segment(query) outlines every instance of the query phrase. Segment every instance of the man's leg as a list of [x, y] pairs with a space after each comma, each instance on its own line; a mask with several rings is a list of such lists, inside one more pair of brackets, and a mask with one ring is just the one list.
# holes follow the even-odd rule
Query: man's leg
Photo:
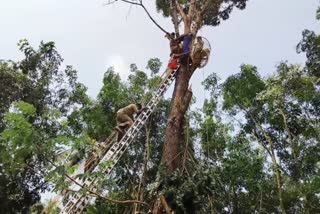
[[119, 142], [121, 140], [125, 133], [125, 129], [130, 127], [133, 123], [132, 119], [127, 115], [126, 114], [118, 113], [117, 116], [117, 124], [118, 124], [115, 129], [118, 131], [118, 135], [117, 140]]
[[125, 114], [121, 114], [120, 116], [119, 114], [119, 118], [120, 120], [118, 121], [122, 122], [118, 124], [118, 127], [124, 129], [130, 128], [133, 123], [133, 121], [129, 116]]
[[132, 118], [127, 115], [125, 115], [127, 121], [126, 122], [126, 127], [127, 129], [131, 127], [133, 124], [133, 120], [131, 119]]
[[118, 114], [117, 112], [116, 122], [117, 120], [117, 126], [115, 128], [116, 132], [117, 130], [119, 134], [122, 135], [123, 135], [124, 131], [123, 133], [123, 127], [122, 127], [123, 125], [126, 121], [125, 114], [119, 112]]

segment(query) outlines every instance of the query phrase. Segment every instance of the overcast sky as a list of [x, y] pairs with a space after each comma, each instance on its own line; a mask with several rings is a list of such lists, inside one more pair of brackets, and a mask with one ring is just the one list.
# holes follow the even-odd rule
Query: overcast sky
[[[0, 0], [0, 59], [9, 59], [18, 60], [22, 56], [16, 45], [19, 39], [26, 38], [36, 47], [41, 40], [55, 42], [59, 52], [65, 60], [64, 64], [73, 65], [79, 72], [79, 78], [88, 88], [89, 95], [95, 98], [101, 87], [103, 75], [109, 66], [114, 66], [123, 78], [127, 77], [130, 63], [137, 63], [140, 69], [144, 69], [149, 58], [158, 57], [166, 64], [168, 59], [169, 51], [169, 45], [162, 32], [153, 25], [141, 8], [118, 2], [108, 6], [102, 6], [106, 1], [98, 0]], [[275, 67], [281, 60], [287, 60], [292, 63], [304, 63], [304, 56], [296, 54], [295, 47], [301, 38], [302, 29], [310, 29], [317, 30], [318, 24], [315, 19], [315, 11], [319, 4], [319, 0], [250, 0], [246, 9], [242, 11], [236, 10], [231, 14], [231, 18], [215, 28], [205, 27], [199, 33], [209, 40], [213, 49], [210, 61], [204, 69], [196, 72], [192, 79], [194, 94], [201, 101], [204, 97], [203, 88], [199, 83], [210, 73], [215, 72], [223, 79], [239, 71], [239, 66], [243, 63], [249, 63], [257, 66], [261, 74], [265, 76], [275, 71]], [[146, 6], [157, 21], [168, 31], [174, 30], [169, 19], [165, 19], [155, 11], [154, 1], [144, 0]], [[168, 92], [166, 96], [172, 96]]]

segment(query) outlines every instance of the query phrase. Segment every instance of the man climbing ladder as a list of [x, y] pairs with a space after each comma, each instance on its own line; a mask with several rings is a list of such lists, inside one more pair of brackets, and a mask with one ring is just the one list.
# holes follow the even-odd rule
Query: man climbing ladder
[[141, 104], [137, 103], [138, 104], [131, 104], [125, 107], [118, 110], [116, 118], [117, 124], [116, 130], [120, 133], [123, 134], [124, 130], [131, 127], [133, 123], [134, 116], [135, 112], [137, 116], [138, 115], [147, 108], [145, 106], [144, 108]]

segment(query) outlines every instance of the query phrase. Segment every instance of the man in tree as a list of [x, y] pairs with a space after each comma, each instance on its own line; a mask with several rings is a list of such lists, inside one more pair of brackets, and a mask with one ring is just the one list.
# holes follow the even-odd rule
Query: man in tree
[[166, 80], [168, 76], [172, 73], [173, 70], [177, 69], [177, 58], [174, 56], [181, 53], [180, 41], [179, 41], [177, 37], [176, 39], [176, 35], [173, 31], [170, 35], [168, 32], [165, 37], [169, 39], [170, 43], [170, 57], [165, 74], [163, 78], [164, 82]]
[[163, 82], [162, 83], [167, 80], [168, 76], [175, 70], [176, 70], [178, 66], [177, 61], [178, 60], [174, 57], [174, 53], [173, 55], [171, 52], [170, 57], [165, 73], [163, 78]]
[[210, 51], [207, 49], [203, 49], [204, 43], [201, 36], [198, 36], [196, 39], [196, 43], [194, 45], [191, 56], [192, 62], [192, 67], [193, 65], [195, 69], [196, 68], [200, 66], [202, 60], [207, 60], [209, 56]]
[[166, 34], [166, 36], [165, 37], [169, 39], [170, 43], [170, 51], [171, 51], [170, 55], [173, 54], [180, 54], [181, 52], [181, 48], [179, 44], [180, 44], [180, 43], [176, 37], [175, 33], [172, 32], [171, 34]]
[[117, 121], [117, 125], [116, 130], [121, 133], [123, 133], [123, 130], [131, 127], [133, 123], [133, 115], [136, 113], [138, 115], [147, 108], [145, 106], [144, 108], [141, 104], [137, 103], [138, 104], [131, 104], [125, 107], [118, 110], [117, 113], [116, 119]]
[[181, 54], [174, 54], [174, 57], [180, 57], [189, 56], [190, 50], [190, 45], [192, 42], [193, 37], [192, 33], [190, 33], [182, 35], [177, 39], [179, 43], [182, 41], [182, 45]]

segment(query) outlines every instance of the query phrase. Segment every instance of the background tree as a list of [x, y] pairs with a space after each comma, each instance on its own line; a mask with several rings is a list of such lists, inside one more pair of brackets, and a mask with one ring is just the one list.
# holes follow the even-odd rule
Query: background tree
[[32, 204], [34, 204], [40, 200], [40, 193], [50, 188], [50, 184], [44, 181], [44, 177], [47, 173], [50, 166], [47, 160], [54, 160], [57, 154], [66, 143], [66, 138], [75, 139], [79, 136], [70, 135], [68, 129], [63, 122], [63, 118], [67, 117], [72, 109], [87, 103], [86, 89], [83, 85], [77, 82], [77, 77], [76, 72], [71, 66], [67, 66], [64, 70], [61, 70], [62, 59], [56, 50], [53, 42], [44, 43], [42, 42], [37, 50], [33, 49], [26, 40], [22, 40], [19, 44], [19, 48], [24, 53], [24, 57], [20, 62], [6, 61], [0, 63], [1, 86], [3, 89], [0, 93], [1, 102], [0, 121], [0, 145], [1, 149], [0, 154], [0, 179], [3, 184], [1, 187], [1, 207], [3, 211], [8, 213], [17, 212], [26, 212]]

